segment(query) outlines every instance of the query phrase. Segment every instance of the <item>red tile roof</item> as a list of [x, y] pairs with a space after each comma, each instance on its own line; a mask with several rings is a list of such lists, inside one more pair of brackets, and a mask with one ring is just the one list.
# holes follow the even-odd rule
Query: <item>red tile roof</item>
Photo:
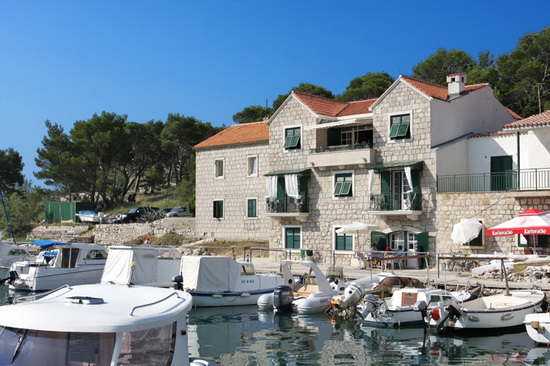
[[511, 108], [506, 107], [505, 108], [510, 114], [514, 118], [520, 120], [523, 118], [518, 114], [510, 109]]
[[[421, 91], [425, 94], [431, 97], [442, 100], [447, 100], [448, 96], [448, 87], [427, 82], [416, 79], [411, 77], [401, 76], [401, 78], [409, 83], [416, 88]], [[489, 85], [488, 83], [483, 83], [479, 84], [465, 85], [465, 91], [471, 92], [480, 89]]]
[[373, 99], [350, 102], [342, 102], [306, 93], [293, 91], [292, 93], [301, 101], [317, 114], [334, 117], [355, 115], [359, 114], [372, 113], [369, 109], [372, 104], [377, 100]]
[[545, 112], [514, 122], [504, 125], [502, 129], [507, 130], [524, 128], [543, 127], [550, 127], [550, 111], [545, 111]]
[[504, 131], [496, 131], [498, 132], [494, 132], [480, 133], [469, 136], [468, 139], [471, 139], [485, 137], [492, 137], [511, 136], [516, 134], [514, 132]]
[[198, 149], [231, 145], [248, 144], [252, 143], [267, 142], [269, 141], [269, 126], [264, 122], [254, 122], [252, 123], [248, 123], [233, 125], [213, 136], [205, 140], [194, 146], [194, 149]]

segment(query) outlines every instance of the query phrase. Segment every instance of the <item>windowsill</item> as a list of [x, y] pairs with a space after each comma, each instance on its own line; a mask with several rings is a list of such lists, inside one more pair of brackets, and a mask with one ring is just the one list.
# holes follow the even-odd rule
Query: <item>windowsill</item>
[[401, 142], [412, 142], [413, 140], [413, 138], [408, 138], [404, 139], [390, 139], [389, 138], [388, 143], [396, 144], [394, 143]]
[[215, 177], [216, 180], [222, 180], [226, 178], [223, 176], [219, 176], [221, 177]]
[[247, 178], [255, 178], [259, 176], [256, 174], [252, 174], [254, 175], [247, 175]]
[[344, 254], [355, 255], [356, 251], [357, 250], [352, 249], [348, 250], [341, 250], [333, 249], [335, 250], [335, 254]]
[[245, 217], [246, 220], [257, 220], [260, 218], [256, 217]]
[[346, 201], [353, 200], [356, 198], [353, 196], [332, 196], [333, 200], [338, 201]]
[[284, 153], [297, 152], [301, 152], [304, 150], [301, 148], [297, 148], [299, 149], [283, 149]]

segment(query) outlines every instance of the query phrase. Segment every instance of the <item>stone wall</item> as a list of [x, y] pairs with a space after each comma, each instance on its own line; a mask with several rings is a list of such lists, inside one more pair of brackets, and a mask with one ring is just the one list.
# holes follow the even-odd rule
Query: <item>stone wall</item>
[[168, 218], [149, 223], [113, 224], [57, 226], [59, 225], [40, 226], [34, 229], [27, 239], [30, 241], [40, 239], [46, 239], [62, 241], [79, 242], [93, 242], [99, 244], [125, 244], [135, 242], [138, 238], [155, 236], [159, 237], [169, 233], [174, 233], [182, 235], [187, 238], [196, 239], [195, 228], [195, 218]]
[[[517, 236], [493, 237], [484, 236], [484, 247], [470, 247], [459, 244], [454, 244], [451, 239], [451, 235], [454, 225], [464, 218], [478, 218], [483, 222], [485, 230], [511, 219], [521, 212], [530, 208], [534, 208], [546, 211], [550, 210], [550, 196], [534, 197], [516, 197], [516, 192], [479, 192], [475, 193], [443, 193], [437, 194], [438, 209], [437, 222], [437, 252], [461, 251], [469, 253], [492, 253], [497, 252], [506, 254], [510, 253], [523, 254], [523, 247], [518, 247]], [[541, 248], [537, 250], [538, 254], [550, 254], [550, 248]]]

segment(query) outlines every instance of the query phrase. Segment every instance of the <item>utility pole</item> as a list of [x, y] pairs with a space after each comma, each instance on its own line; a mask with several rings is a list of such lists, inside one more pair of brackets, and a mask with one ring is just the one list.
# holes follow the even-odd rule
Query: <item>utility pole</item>
[[538, 99], [539, 114], [543, 113], [542, 112], [541, 99], [540, 92], [541, 86], [545, 85], [543, 84], [545, 83], [537, 83]]

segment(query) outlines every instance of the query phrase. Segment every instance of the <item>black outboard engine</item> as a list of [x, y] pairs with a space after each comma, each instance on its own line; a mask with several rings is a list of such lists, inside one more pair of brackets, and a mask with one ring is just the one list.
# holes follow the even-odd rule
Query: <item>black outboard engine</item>
[[174, 282], [173, 288], [176, 290], [183, 290], [183, 276], [181, 275], [177, 275], [172, 278], [172, 282]]
[[279, 311], [286, 311], [288, 312], [292, 310], [293, 295], [293, 291], [291, 287], [284, 285], [280, 285], [275, 288], [273, 296], [273, 304], [275, 308]]

